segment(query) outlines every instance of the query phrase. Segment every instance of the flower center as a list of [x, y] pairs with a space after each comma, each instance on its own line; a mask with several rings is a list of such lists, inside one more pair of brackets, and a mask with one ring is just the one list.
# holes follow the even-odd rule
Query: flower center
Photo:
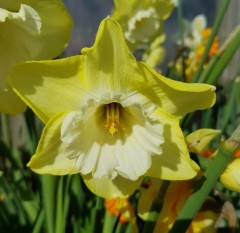
[[104, 126], [105, 129], [109, 129], [108, 130], [112, 136], [118, 133], [118, 130], [120, 126], [120, 111], [121, 105], [117, 103], [114, 102], [106, 105], [105, 104], [106, 118], [106, 124]]

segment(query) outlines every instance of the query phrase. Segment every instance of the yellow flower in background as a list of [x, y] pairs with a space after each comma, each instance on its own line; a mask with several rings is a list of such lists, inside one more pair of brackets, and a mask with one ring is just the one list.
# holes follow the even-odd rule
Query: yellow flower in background
[[[233, 158], [224, 171], [220, 177], [220, 179], [219, 180], [222, 185], [231, 190], [236, 192], [240, 192], [240, 150], [238, 150], [234, 153]], [[202, 152], [201, 155], [206, 158], [212, 158], [217, 154], [217, 150], [214, 150], [210, 148]]]
[[60, 0], [47, 0], [43, 1], [25, 0], [20, 1], [14, 0], [0, 0], [0, 52], [1, 56], [0, 81], [0, 112], [15, 114], [25, 110], [26, 106], [14, 92], [10, 88], [7, 82], [6, 75], [13, 64], [20, 62], [30, 60], [52, 59], [60, 55], [69, 40], [72, 23], [70, 15]]
[[114, 0], [115, 7], [112, 13], [113, 18], [118, 21], [123, 29], [125, 37], [129, 44], [130, 48], [135, 49], [139, 45], [145, 44], [149, 44], [157, 38], [162, 32], [163, 21], [169, 17], [172, 12], [174, 6], [172, 2], [168, 0], [140, 0], [142, 1], [134, 0], [129, 1], [121, 0]]
[[234, 191], [239, 192], [240, 192], [240, 159], [239, 152], [238, 150], [235, 154], [235, 158], [230, 162], [225, 170], [220, 177], [220, 182], [227, 188]]
[[[190, 51], [188, 55], [188, 57], [185, 61], [186, 65], [185, 74], [188, 82], [190, 82], [197, 70], [204, 52], [208, 39], [210, 36], [212, 29], [208, 27], [207, 26], [207, 20], [205, 16], [201, 14], [202, 15], [197, 15], [192, 21], [191, 23], [187, 21], [185, 21], [186, 26], [186, 30], [184, 34], [184, 46], [186, 46]], [[212, 56], [217, 55], [217, 54], [219, 50], [219, 46], [218, 37], [215, 37], [215, 38], [210, 49], [208, 56], [208, 58], [206, 64]], [[182, 62], [180, 58], [177, 63], [177, 67], [180, 71], [182, 68]]]
[[36, 153], [31, 159], [28, 165], [36, 173], [60, 175], [79, 173], [91, 191], [104, 198], [119, 197], [125, 197], [131, 195], [141, 183], [145, 175], [170, 180], [190, 179], [196, 175], [198, 167], [190, 158], [183, 134], [179, 126], [179, 120], [188, 112], [211, 107], [215, 101], [215, 87], [204, 84], [187, 84], [167, 79], [145, 64], [137, 61], [127, 47], [121, 28], [117, 22], [111, 18], [107, 18], [100, 24], [95, 43], [91, 48], [83, 48], [82, 55], [51, 61], [39, 61], [27, 62], [15, 66], [9, 76], [9, 82], [14, 90], [46, 125], [41, 137]]
[[209, 144], [216, 136], [220, 134], [221, 131], [219, 130], [207, 128], [201, 128], [203, 129], [199, 129], [192, 132], [191, 134], [187, 135], [185, 139], [189, 149], [189, 151], [197, 154], [202, 155], [206, 150]]
[[[188, 181], [172, 181], [169, 186], [162, 201], [163, 205], [159, 215], [153, 232], [156, 233], [168, 233], [185, 203], [194, 189], [194, 184], [197, 180], [190, 180]], [[216, 222], [220, 216], [220, 208], [214, 199], [208, 198], [201, 209], [193, 220], [188, 229], [185, 233], [211, 233], [216, 232], [215, 227]], [[153, 180], [153, 182], [148, 189], [142, 190], [138, 206], [138, 213], [141, 218], [146, 219], [150, 210], [152, 204], [155, 199], [158, 198], [160, 188], [162, 184], [160, 180]]]
[[164, 60], [165, 55], [166, 51], [164, 47], [162, 45], [165, 40], [166, 37], [163, 33], [162, 35], [156, 38], [151, 44], [148, 50], [144, 51], [143, 55], [142, 60], [143, 61], [147, 64], [153, 68], [154, 68]]
[[[212, 158], [216, 155], [218, 151], [213, 149], [214, 148], [208, 148], [209, 143], [211, 142], [213, 138], [217, 136], [220, 132], [219, 130], [209, 129], [199, 129], [186, 136], [185, 140], [188, 146], [190, 152], [196, 153], [201, 156], [207, 158]], [[234, 152], [233, 158], [224, 171], [220, 177], [220, 182], [227, 188], [234, 191], [239, 192], [240, 192], [240, 151], [239, 149]]]

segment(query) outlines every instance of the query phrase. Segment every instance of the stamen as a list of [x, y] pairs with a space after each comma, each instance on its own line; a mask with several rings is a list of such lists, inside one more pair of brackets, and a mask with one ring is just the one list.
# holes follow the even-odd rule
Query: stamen
[[118, 133], [118, 130], [120, 126], [120, 104], [116, 103], [110, 103], [105, 106], [106, 108], [106, 124], [104, 126], [105, 129], [109, 129], [108, 130], [112, 136]]

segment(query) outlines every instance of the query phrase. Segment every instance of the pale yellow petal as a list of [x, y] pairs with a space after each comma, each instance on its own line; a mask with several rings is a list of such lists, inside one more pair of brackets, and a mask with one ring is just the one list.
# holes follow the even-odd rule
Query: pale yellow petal
[[62, 143], [60, 138], [61, 134], [60, 135], [61, 125], [63, 120], [66, 114], [64, 113], [60, 113], [53, 117], [47, 124], [44, 129], [39, 142], [36, 153], [37, 154], [33, 155], [28, 165], [33, 171], [40, 174], [44, 174], [61, 175], [78, 173], [78, 170], [76, 166], [76, 159], [69, 159], [66, 149], [66, 145]]
[[223, 173], [220, 177], [220, 182], [227, 188], [236, 192], [240, 192], [240, 158], [236, 158], [238, 159], [233, 159], [228, 165], [224, 172]]
[[14, 66], [9, 75], [9, 82], [13, 89], [23, 100], [27, 105], [31, 107], [41, 120], [46, 123], [52, 116], [59, 112], [78, 110], [81, 105], [82, 98], [86, 94], [82, 84], [81, 83], [78, 74], [80, 67], [81, 56], [77, 56], [59, 60], [47, 61], [27, 62]]
[[140, 91], [144, 93], [153, 103], [155, 103], [169, 113], [176, 116], [181, 118], [188, 113], [193, 111], [206, 109], [211, 107], [215, 102], [216, 97], [215, 90], [216, 89], [214, 86], [205, 84], [193, 84], [180, 82], [169, 79], [164, 77], [159, 74], [153, 69], [143, 63], [139, 63], [139, 67], [141, 70], [146, 83], [144, 87], [139, 86]]
[[162, 179], [171, 180], [179, 180], [190, 179], [194, 177], [199, 169], [199, 167], [190, 159], [188, 150], [187, 146], [185, 142], [184, 136], [179, 126], [179, 122], [177, 118], [168, 114], [164, 112], [159, 109], [157, 109], [155, 113], [159, 120], [163, 125], [164, 129], [163, 130], [163, 135], [165, 139], [165, 143], [161, 145], [162, 150], [162, 154], [159, 156], [152, 155], [152, 165], [147, 174], [147, 175], [158, 178]]
[[7, 83], [7, 73], [14, 64], [21, 62], [30, 60], [51, 59], [60, 55], [67, 44], [69, 40], [72, 23], [71, 17], [65, 7], [60, 0], [53, 0], [37, 1], [25, 0], [21, 1], [13, 0], [0, 0], [0, 28], [1, 32], [0, 43], [0, 50], [1, 56], [0, 61], [1, 65], [0, 76], [0, 93], [1, 97], [0, 106], [0, 112], [15, 114], [24, 111], [26, 107], [22, 101], [11, 91]]
[[[16, 43], [10, 43], [12, 46], [13, 44], [19, 48], [24, 45], [28, 60], [33, 59], [51, 59], [56, 57], [60, 55], [70, 39], [70, 35], [73, 23], [70, 15], [67, 9], [61, 0], [48, 0], [40, 1], [24, 0], [20, 1], [16, 0], [0, 0], [0, 8], [2, 8], [12, 12], [18, 12], [22, 6], [26, 6], [32, 14], [23, 15], [23, 23], [18, 20], [13, 29], [12, 24], [7, 31], [11, 33], [8, 37], [6, 34], [4, 36]], [[12, 33], [16, 36], [9, 37]], [[8, 47], [14, 52], [15, 49]], [[29, 7], [33, 8], [31, 11]], [[11, 23], [10, 21], [5, 23]], [[35, 30], [38, 29], [38, 32]], [[19, 32], [20, 34], [16, 33]]]
[[194, 153], [201, 154], [202, 154], [207, 147], [208, 145], [221, 131], [219, 130], [203, 128], [198, 130], [197, 130], [186, 136], [186, 142], [188, 145], [189, 151]]
[[104, 198], [110, 198], [117, 197], [124, 198], [128, 197], [133, 194], [135, 190], [139, 187], [141, 183], [143, 178], [140, 177], [138, 180], [134, 181], [129, 180], [124, 178], [120, 176], [117, 176], [114, 180], [100, 179], [96, 179], [94, 178], [90, 175], [82, 175], [84, 181], [88, 188], [95, 194]]
[[162, 180], [153, 178], [151, 178], [150, 181], [150, 186], [146, 189], [142, 188], [140, 191], [140, 196], [137, 207], [138, 211], [138, 216], [142, 219], [146, 221], [148, 217], [150, 212], [151, 212], [151, 208], [154, 201], [157, 200], [160, 190], [160, 188], [162, 184]]
[[82, 53], [85, 59], [83, 74], [85, 78], [87, 84], [98, 96], [105, 95], [110, 95], [113, 91], [115, 95], [121, 94], [133, 89], [132, 83], [138, 81], [139, 77], [141, 80], [141, 75], [139, 72], [136, 60], [131, 53], [128, 48], [125, 41], [122, 30], [117, 22], [110, 18], [106, 18], [101, 22], [94, 45], [90, 48], [86, 48], [82, 49]]

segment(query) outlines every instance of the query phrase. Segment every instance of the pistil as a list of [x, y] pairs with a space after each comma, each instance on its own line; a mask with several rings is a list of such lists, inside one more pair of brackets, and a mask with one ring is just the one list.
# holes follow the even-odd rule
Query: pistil
[[121, 108], [120, 104], [114, 102], [109, 104], [108, 103], [105, 107], [106, 111], [106, 124], [104, 126], [105, 129], [109, 129], [108, 130], [112, 136], [118, 133], [118, 130], [120, 126], [120, 108]]

